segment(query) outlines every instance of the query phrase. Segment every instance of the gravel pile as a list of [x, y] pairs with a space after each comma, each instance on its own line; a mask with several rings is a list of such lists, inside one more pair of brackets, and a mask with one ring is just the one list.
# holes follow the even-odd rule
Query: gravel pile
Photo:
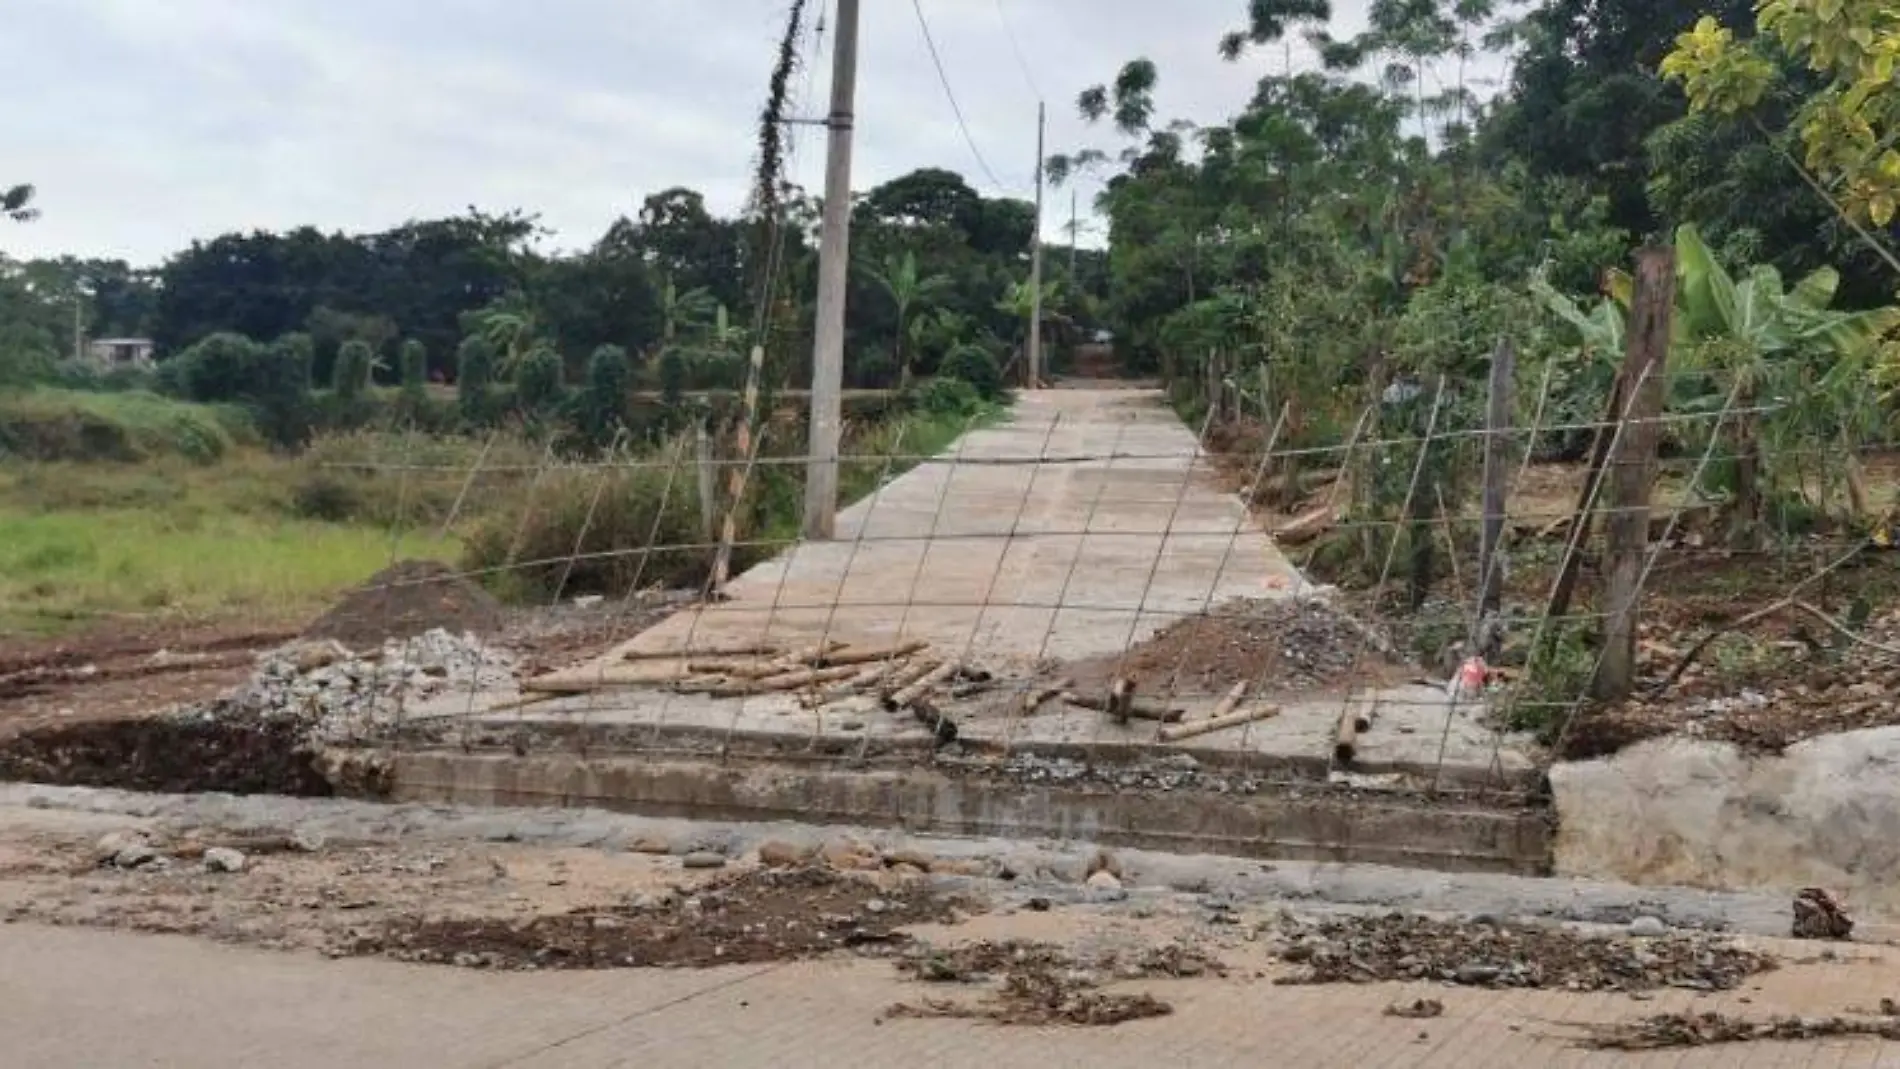
[[511, 686], [517, 675], [512, 655], [485, 645], [475, 634], [456, 635], [437, 628], [407, 640], [390, 640], [371, 655], [355, 655], [335, 642], [298, 643], [264, 655], [248, 684], [208, 705], [185, 711], [184, 716], [217, 719], [292, 720], [305, 725], [310, 742], [362, 741], [435, 698]]

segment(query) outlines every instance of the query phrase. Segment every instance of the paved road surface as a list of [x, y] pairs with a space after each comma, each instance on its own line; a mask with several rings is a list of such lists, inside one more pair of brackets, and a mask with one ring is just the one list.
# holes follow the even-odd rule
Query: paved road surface
[[[1213, 1066], [1393, 1069], [1420, 1067], [1640, 1066], [1672, 1069], [1900, 1065], [1900, 1044], [1847, 1041], [1744, 1045], [1634, 1057], [1584, 1052], [1565, 1043], [1555, 1021], [1616, 1018], [1714, 1006], [1742, 1014], [1795, 1010], [1835, 1013], [1900, 990], [1900, 968], [1892, 963], [1795, 967], [1768, 976], [1747, 1005], [1730, 996], [1706, 1003], [1677, 991], [1640, 1004], [1621, 997], [1409, 988], [1284, 987], [1232, 978], [1147, 985], [1177, 1007], [1174, 1016], [1104, 1029], [1020, 1029], [957, 1021], [877, 1021], [880, 1009], [918, 992], [894, 983], [888, 965], [872, 962], [808, 963], [722, 970], [498, 975], [240, 950], [173, 938], [12, 925], [0, 928], [0, 1063], [23, 1069], [502, 1069], [820, 1066], [829, 1069], [941, 1066], [1178, 1069]], [[1410, 1021], [1383, 1016], [1383, 1006], [1423, 995], [1443, 999], [1447, 1014], [1438, 1020]]]

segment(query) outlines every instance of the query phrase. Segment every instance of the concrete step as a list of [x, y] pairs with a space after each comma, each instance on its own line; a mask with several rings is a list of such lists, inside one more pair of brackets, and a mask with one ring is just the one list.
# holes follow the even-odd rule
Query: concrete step
[[375, 776], [345, 778], [394, 801], [509, 806], [580, 806], [652, 816], [903, 828], [911, 833], [1068, 840], [1170, 852], [1325, 862], [1377, 864], [1452, 872], [1549, 873], [1552, 837], [1549, 809], [1520, 800], [1344, 789], [1326, 784], [1155, 778], [1137, 780], [1111, 769], [1078, 774], [931, 765], [855, 767], [845, 764], [636, 754], [501, 754], [439, 749], [373, 755]]

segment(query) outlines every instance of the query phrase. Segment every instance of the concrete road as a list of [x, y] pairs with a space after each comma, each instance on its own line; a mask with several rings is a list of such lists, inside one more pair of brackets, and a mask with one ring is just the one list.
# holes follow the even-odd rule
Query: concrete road
[[1179, 618], [1229, 598], [1289, 594], [1299, 577], [1232, 494], [1224, 491], [1193, 433], [1149, 390], [1062, 390], [1023, 394], [1003, 423], [966, 434], [944, 455], [919, 465], [841, 514], [835, 542], [799, 545], [733, 581], [730, 603], [675, 617], [641, 637], [640, 649], [662, 650], [762, 642], [816, 642], [823, 636], [853, 643], [923, 638], [944, 651], [966, 651], [977, 660], [1030, 662], [1040, 657], [1078, 658], [1118, 652]]
[[[0, 930], [0, 1064], [21, 1069], [494, 1069], [859, 1066], [1112, 1067], [1262, 1066], [1397, 1069], [1401, 1067], [1652, 1066], [1672, 1069], [1900, 1065], [1900, 1044], [1854, 1041], [1759, 1043], [1626, 1057], [1578, 1050], [1563, 1022], [1612, 1020], [1672, 1011], [1715, 1009], [1754, 1016], [1779, 1012], [1836, 1013], [1900, 988], [1900, 968], [1891, 961], [1789, 968], [1764, 977], [1759, 990], [1707, 999], [1672, 991], [1640, 1004], [1624, 997], [1412, 987], [1284, 987], [1246, 977], [1143, 984], [1176, 1008], [1172, 1016], [1108, 1028], [1028, 1029], [964, 1021], [878, 1020], [881, 1010], [920, 991], [897, 983], [888, 964], [872, 962], [802, 963], [701, 972], [663, 971], [499, 975], [239, 950], [173, 938], [12, 925]], [[1384, 1006], [1421, 997], [1442, 999], [1445, 1016], [1423, 1022], [1385, 1016]]]

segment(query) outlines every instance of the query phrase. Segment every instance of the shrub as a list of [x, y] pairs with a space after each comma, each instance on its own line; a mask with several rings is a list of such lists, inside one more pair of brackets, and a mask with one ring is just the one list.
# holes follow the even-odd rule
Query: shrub
[[959, 380], [972, 386], [983, 401], [999, 400], [1004, 390], [1000, 368], [993, 354], [983, 347], [968, 344], [956, 347], [943, 359], [938, 370], [939, 375]]
[[472, 427], [488, 426], [496, 415], [491, 394], [496, 367], [496, 353], [493, 344], [479, 336], [471, 336], [464, 339], [458, 350], [457, 379], [458, 404], [463, 422]]
[[917, 392], [915, 403], [919, 410], [932, 415], [962, 417], [972, 415], [982, 407], [983, 399], [974, 386], [967, 381], [956, 377], [939, 377], [929, 381]]
[[629, 423], [631, 368], [626, 352], [618, 346], [607, 345], [597, 348], [587, 363], [586, 379], [576, 403], [576, 426], [584, 440], [596, 446], [607, 446], [620, 429]]
[[307, 435], [311, 412], [308, 391], [308, 352], [290, 335], [267, 348], [239, 334], [213, 334], [162, 365], [158, 381], [168, 390], [196, 402], [238, 404], [253, 412], [257, 427], [269, 441], [285, 446], [298, 444]]
[[543, 416], [558, 410], [564, 398], [563, 362], [558, 353], [546, 348], [538, 348], [525, 355], [516, 368], [514, 375], [514, 404], [517, 410], [531, 416]]
[[356, 403], [369, 389], [374, 362], [374, 354], [367, 343], [359, 341], [349, 341], [340, 346], [332, 371], [331, 390], [334, 397], [341, 406], [347, 407]]
[[428, 372], [428, 356], [426, 347], [418, 340], [410, 339], [402, 343], [399, 356], [400, 384], [400, 406], [403, 416], [411, 422], [423, 422], [428, 404], [427, 388]]

